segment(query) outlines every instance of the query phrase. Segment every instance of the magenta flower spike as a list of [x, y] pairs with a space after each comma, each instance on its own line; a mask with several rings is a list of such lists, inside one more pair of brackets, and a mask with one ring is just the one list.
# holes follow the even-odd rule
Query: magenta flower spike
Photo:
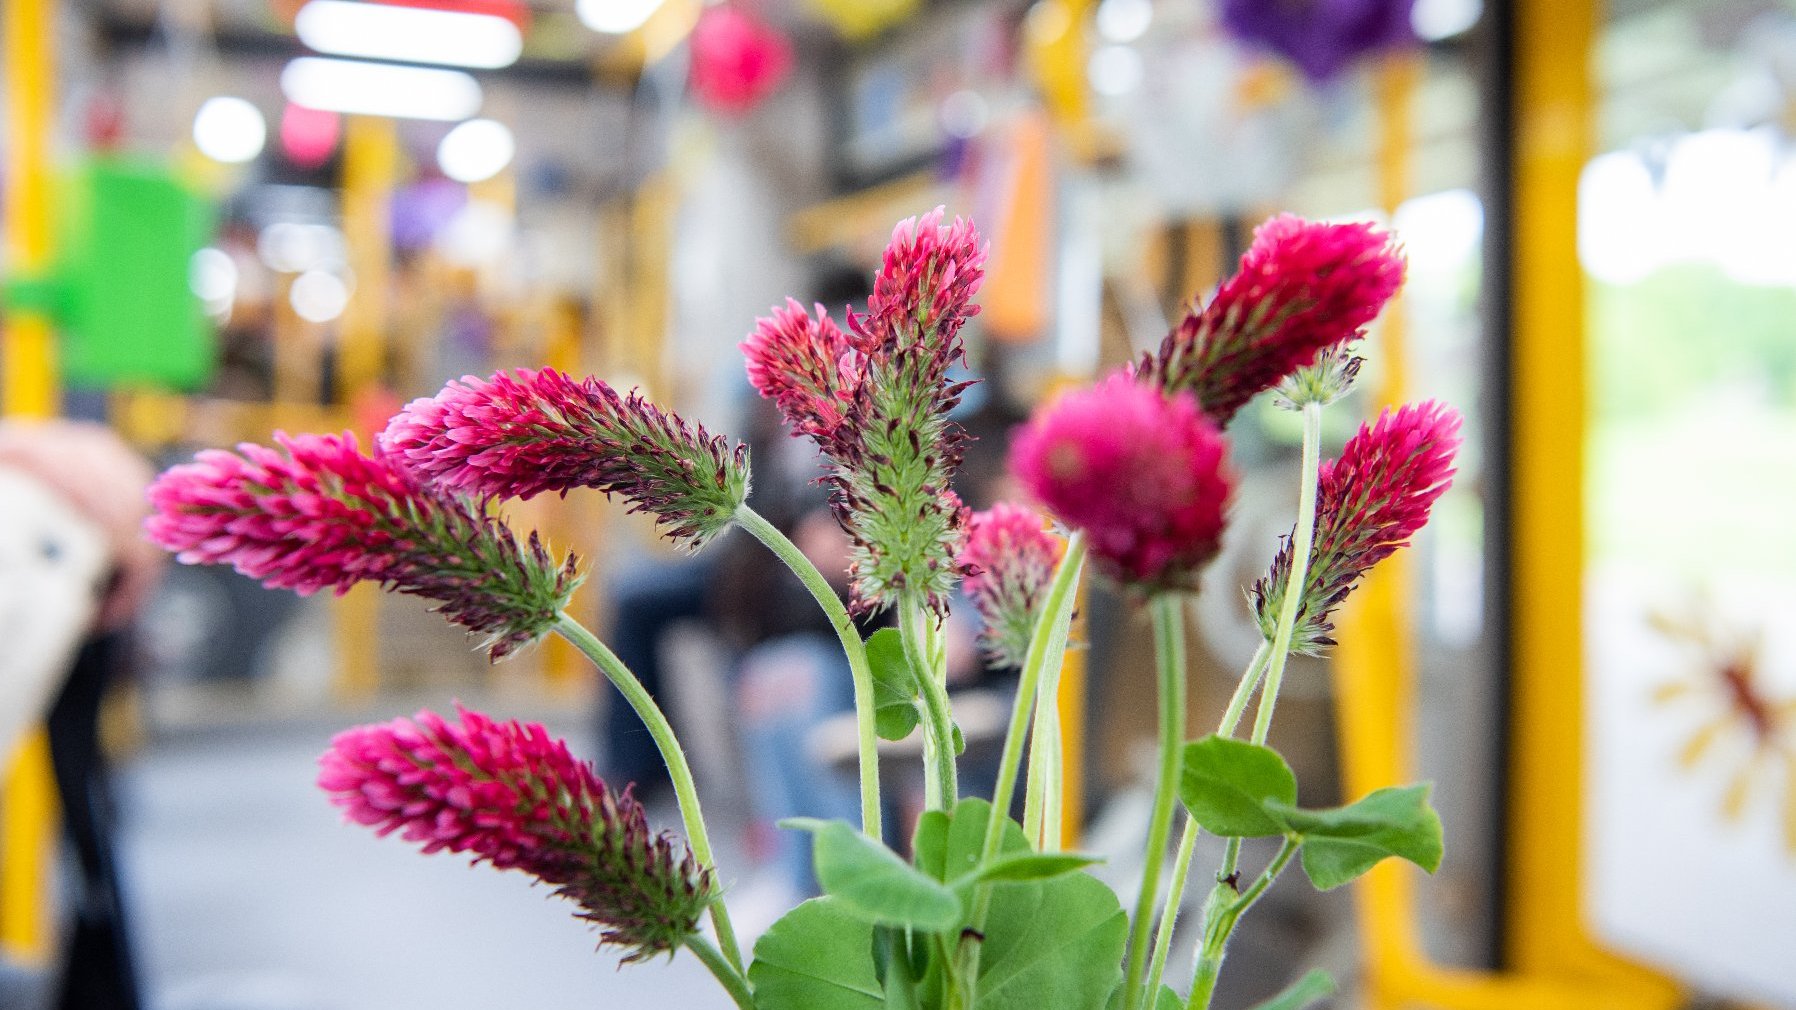
[[1234, 478], [1226, 463], [1227, 440], [1187, 392], [1170, 396], [1119, 373], [1093, 387], [1069, 393], [1039, 410], [1017, 435], [1010, 454], [1011, 467], [1027, 488], [1063, 522], [1087, 532], [1090, 553], [1097, 568], [1126, 586], [1149, 591], [1195, 589], [1201, 568], [1217, 553]]
[[[1363, 425], [1336, 460], [1325, 462], [1320, 469], [1314, 546], [1292, 637], [1292, 649], [1312, 655], [1333, 644], [1331, 615], [1369, 569], [1405, 545], [1426, 523], [1433, 504], [1451, 484], [1454, 456], [1460, 444], [1461, 414], [1433, 400], [1384, 411], [1373, 423]], [[1267, 575], [1250, 590], [1259, 626], [1270, 642], [1274, 636], [1290, 572], [1292, 548], [1288, 537]]]
[[449, 621], [487, 637], [485, 646], [495, 659], [548, 633], [579, 580], [573, 555], [556, 564], [534, 533], [524, 542], [493, 518], [451, 496], [422, 485], [384, 454], [362, 454], [353, 435], [277, 435], [278, 449], [243, 443], [236, 453], [214, 450], [199, 453], [194, 462], [168, 469], [147, 492], [154, 511], [144, 525], [148, 537], [189, 564], [226, 564], [266, 585], [307, 595], [329, 588], [340, 595], [362, 580], [436, 601]]
[[472, 495], [529, 499], [540, 493], [592, 488], [624, 497], [638, 511], [653, 513], [664, 536], [695, 550], [728, 527], [749, 491], [748, 451], [653, 405], [636, 392], [624, 396], [595, 376], [579, 381], [551, 368], [452, 381], [435, 397], [415, 400], [391, 420], [379, 440], [382, 447], [427, 480]]
[[917, 343], [927, 344], [959, 356], [958, 332], [965, 321], [979, 312], [970, 302], [982, 282], [987, 250], [972, 222], [958, 217], [950, 224], [941, 224], [946, 210], [940, 206], [919, 218], [906, 219], [895, 226], [864, 314], [851, 316], [850, 322], [864, 350], [876, 352]]
[[423, 852], [469, 853], [475, 862], [528, 872], [580, 907], [579, 916], [601, 927], [601, 943], [624, 947], [626, 963], [672, 951], [697, 929], [697, 921], [713, 896], [713, 881], [685, 845], [665, 833], [651, 834], [643, 807], [627, 789], [619, 795], [540, 725], [498, 721], [458, 705], [459, 726], [425, 710], [412, 719], [353, 728], [338, 734], [320, 761], [318, 784], [351, 821], [421, 844]]
[[1189, 312], [1158, 349], [1135, 365], [1138, 375], [1169, 392], [1189, 391], [1217, 424], [1225, 425], [1248, 400], [1315, 360], [1321, 350], [1358, 338], [1401, 286], [1406, 264], [1389, 233], [1366, 223], [1318, 223], [1284, 213], [1260, 225], [1236, 275], [1224, 282], [1207, 305]]
[[1021, 667], [1025, 660], [1036, 619], [1065, 550], [1065, 541], [1048, 530], [1045, 518], [1033, 510], [1001, 501], [988, 510], [972, 514], [959, 560], [966, 573], [963, 589], [983, 621], [980, 643], [993, 662], [1006, 667]]
[[837, 328], [820, 306], [814, 318], [792, 301], [757, 323], [757, 330], [743, 343], [751, 381], [761, 394], [774, 400], [796, 434], [811, 435], [832, 465], [824, 480], [832, 489], [832, 509], [851, 538], [851, 586], [857, 611], [879, 610], [911, 592], [939, 612], [960, 573], [955, 560], [964, 534], [965, 508], [948, 485], [962, 456], [964, 433], [948, 417], [966, 386], [948, 381], [949, 367], [964, 356], [959, 330], [978, 309], [970, 303], [983, 276], [986, 248], [971, 223], [960, 219], [944, 226], [939, 208], [919, 219], [909, 219], [896, 226], [865, 313], [851, 313], [848, 332]]
[[748, 378], [760, 396], [773, 401], [794, 433], [810, 436], [826, 447], [844, 434], [842, 423], [860, 374], [860, 356], [847, 335], [830, 318], [822, 305], [816, 305], [814, 317], [793, 299], [782, 308], [774, 308], [772, 316], [757, 320], [757, 328], [740, 346], [746, 357]]

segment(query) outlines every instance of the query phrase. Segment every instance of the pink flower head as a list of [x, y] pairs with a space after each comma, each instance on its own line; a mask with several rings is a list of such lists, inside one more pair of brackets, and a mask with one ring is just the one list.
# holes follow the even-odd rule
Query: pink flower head
[[[1405, 545], [1426, 523], [1433, 503], [1450, 487], [1462, 419], [1457, 411], [1433, 400], [1384, 411], [1373, 423], [1362, 426], [1337, 459], [1321, 465], [1314, 543], [1292, 640], [1294, 650], [1314, 654], [1333, 644], [1331, 614], [1371, 567]], [[1288, 538], [1268, 574], [1251, 589], [1258, 623], [1269, 641], [1274, 636], [1290, 574], [1292, 547]]]
[[851, 586], [857, 611], [874, 611], [912, 593], [939, 611], [960, 572], [955, 560], [963, 534], [965, 508], [949, 486], [962, 454], [965, 433], [948, 417], [967, 385], [949, 380], [949, 367], [963, 356], [959, 328], [977, 309], [969, 304], [982, 278], [985, 248], [972, 224], [959, 218], [945, 226], [941, 208], [897, 225], [865, 314], [850, 314], [849, 332], [841, 331], [819, 306], [815, 319], [793, 302], [761, 321], [743, 346], [755, 389], [775, 400], [790, 425], [815, 440], [829, 461], [832, 509], [852, 541]]
[[643, 808], [630, 793], [614, 794], [588, 764], [575, 760], [565, 743], [536, 724], [502, 723], [458, 705], [459, 726], [425, 710], [412, 719], [349, 729], [337, 735], [320, 761], [318, 784], [351, 821], [373, 828], [383, 836], [397, 831], [427, 852], [467, 853], [500, 869], [520, 869], [538, 878], [581, 907], [580, 916], [601, 926], [601, 942], [627, 947], [626, 963], [671, 951], [693, 932], [713, 892], [710, 870], [700, 868], [688, 848], [666, 834], [651, 834]]
[[993, 662], [1009, 667], [1023, 666], [1036, 620], [1065, 548], [1065, 541], [1048, 531], [1045, 519], [1033, 510], [1000, 501], [989, 510], [972, 514], [959, 560], [966, 572], [964, 590], [984, 623], [979, 640]]
[[1039, 410], [1017, 436], [1010, 454], [1011, 467], [1033, 494], [1065, 523], [1086, 531], [1094, 564], [1121, 583], [1151, 591], [1195, 588], [1199, 571], [1218, 551], [1233, 479], [1225, 461], [1227, 441], [1187, 392], [1169, 397], [1124, 375], [1115, 375], [1093, 387], [1068, 394]]
[[595, 376], [579, 382], [555, 369], [497, 373], [487, 380], [469, 376], [447, 385], [436, 397], [415, 400], [393, 418], [380, 438], [381, 447], [428, 481], [473, 495], [522, 498], [585, 487], [623, 496], [638, 511], [651, 512], [665, 536], [695, 549], [729, 526], [749, 489], [748, 451], [647, 402], [638, 392], [624, 396]]
[[1388, 232], [1366, 223], [1318, 223], [1284, 213], [1260, 225], [1237, 273], [1223, 283], [1207, 306], [1190, 312], [1152, 355], [1144, 356], [1135, 368], [1141, 376], [1169, 392], [1189, 390], [1212, 419], [1223, 425], [1250, 399], [1310, 362], [1325, 348], [1357, 338], [1401, 286], [1406, 264]]
[[386, 456], [362, 454], [353, 435], [277, 435], [278, 449], [243, 443], [236, 453], [211, 449], [161, 475], [148, 490], [153, 513], [144, 525], [148, 537], [189, 564], [226, 564], [272, 588], [291, 589], [304, 596], [326, 588], [342, 593], [364, 580], [442, 603], [440, 610], [454, 623], [488, 636], [487, 647], [494, 659], [547, 633], [578, 582], [572, 555], [557, 565], [534, 534], [524, 543], [500, 523], [455, 498], [423, 486]]
[[757, 319], [757, 328], [740, 346], [746, 357], [749, 380], [762, 397], [773, 400], [795, 435], [804, 434], [826, 444], [841, 435], [844, 415], [860, 375], [859, 355], [844, 332], [836, 325], [822, 305], [815, 306], [815, 317], [805, 311], [799, 303], [789, 298], [785, 306], [775, 308], [771, 317]]
[[693, 92], [703, 104], [714, 111], [735, 115], [751, 110], [781, 85], [794, 63], [791, 43], [778, 29], [733, 6], [722, 4], [706, 7], [690, 33], [690, 81]]
[[965, 320], [977, 314], [978, 308], [969, 303], [982, 282], [988, 249], [971, 221], [956, 217], [951, 224], [941, 224], [946, 209], [939, 206], [921, 217], [902, 220], [895, 228], [883, 258], [865, 314], [851, 317], [851, 324], [868, 352], [915, 343], [927, 343], [956, 358], [960, 352], [958, 333]]

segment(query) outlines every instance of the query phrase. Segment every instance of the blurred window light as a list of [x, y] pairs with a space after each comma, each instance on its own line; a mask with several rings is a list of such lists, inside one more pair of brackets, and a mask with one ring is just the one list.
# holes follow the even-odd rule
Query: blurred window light
[[333, 226], [325, 224], [304, 224], [288, 220], [267, 225], [258, 236], [257, 252], [259, 257], [269, 269], [282, 273], [300, 273], [344, 262], [345, 257], [344, 239], [341, 232]]
[[1451, 275], [1477, 259], [1483, 234], [1483, 212], [1481, 202], [1476, 194], [1466, 189], [1454, 189], [1414, 197], [1400, 205], [1393, 216], [1392, 226], [1407, 254], [1410, 273]]
[[626, 34], [640, 28], [661, 6], [663, 0], [576, 0], [576, 13], [583, 24], [596, 31], [609, 34]]
[[517, 61], [524, 45], [518, 26], [509, 20], [489, 14], [346, 0], [311, 0], [296, 14], [295, 31], [302, 42], [313, 50], [334, 55], [489, 69], [506, 67]]
[[1418, 37], [1429, 42], [1439, 42], [1462, 34], [1473, 28], [1483, 14], [1483, 0], [1416, 0], [1411, 12], [1411, 26]]
[[1112, 43], [1126, 43], [1135, 41], [1145, 34], [1152, 23], [1154, 13], [1152, 0], [1103, 0], [1096, 12], [1096, 26], [1101, 38]]
[[227, 307], [234, 298], [238, 281], [238, 268], [229, 254], [215, 247], [206, 247], [199, 250], [191, 257], [189, 267], [189, 284], [191, 292], [211, 309], [222, 303]]
[[1139, 53], [1131, 47], [1119, 45], [1109, 45], [1100, 48], [1094, 52], [1088, 64], [1088, 75], [1092, 88], [1100, 94], [1112, 97], [1122, 96], [1135, 90], [1141, 83], [1144, 73], [1143, 61]]
[[1614, 284], [1629, 284], [1643, 279], [1661, 265], [1661, 233], [1658, 220], [1658, 197], [1651, 173], [1644, 161], [1634, 152], [1625, 151], [1602, 154], [1586, 165], [1579, 182], [1578, 256], [1586, 272], [1597, 281]]
[[490, 119], [475, 119], [461, 123], [448, 132], [439, 144], [437, 152], [438, 164], [445, 176], [460, 183], [475, 183], [494, 177], [511, 162], [515, 153], [515, 143], [511, 131], [501, 123]]
[[255, 105], [242, 98], [227, 96], [216, 96], [205, 100], [194, 118], [192, 129], [194, 143], [205, 156], [219, 162], [235, 164], [251, 161], [260, 153], [266, 141], [267, 129], [265, 120]]
[[309, 108], [343, 113], [402, 118], [449, 121], [466, 119], [478, 113], [484, 95], [474, 77], [461, 71], [371, 63], [315, 57], [301, 57], [290, 61], [281, 74], [282, 91], [290, 102]]
[[335, 274], [324, 270], [309, 270], [295, 279], [290, 290], [290, 303], [294, 311], [300, 318], [313, 323], [326, 323], [339, 317], [348, 304], [349, 292], [347, 284]]
[[952, 93], [943, 99], [938, 110], [939, 121], [943, 130], [951, 136], [964, 139], [976, 136], [985, 128], [989, 119], [989, 107], [987, 101], [977, 92], [967, 88]]

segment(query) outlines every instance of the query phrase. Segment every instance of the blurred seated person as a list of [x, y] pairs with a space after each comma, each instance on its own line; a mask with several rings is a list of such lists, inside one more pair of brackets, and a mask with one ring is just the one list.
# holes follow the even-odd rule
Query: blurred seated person
[[[113, 850], [113, 819], [98, 726], [103, 691], [123, 667], [125, 629], [155, 582], [163, 558], [139, 535], [150, 472], [146, 463], [105, 427], [85, 422], [0, 422], [0, 624], [0, 759], [10, 767], [33, 725], [46, 724], [66, 834], [76, 856], [75, 894], [54, 1005], [64, 1010], [135, 1010], [140, 1004]], [[0, 1007], [41, 1006], [49, 979], [0, 963]]]

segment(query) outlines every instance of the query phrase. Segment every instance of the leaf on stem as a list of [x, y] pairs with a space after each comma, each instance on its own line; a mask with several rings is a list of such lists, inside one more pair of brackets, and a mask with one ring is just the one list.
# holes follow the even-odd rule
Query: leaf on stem
[[956, 887], [984, 882], [1013, 882], [1052, 879], [1103, 861], [1102, 857], [1076, 852], [1014, 852], [1000, 856], [990, 864], [954, 880], [950, 883]]
[[1441, 820], [1428, 802], [1431, 784], [1380, 789], [1347, 806], [1320, 810], [1305, 810], [1274, 802], [1266, 806], [1302, 837], [1301, 860], [1307, 875], [1319, 890], [1328, 890], [1351, 881], [1388, 856], [1404, 858], [1431, 873], [1437, 869], [1444, 853]]
[[876, 975], [871, 951], [874, 926], [848, 911], [834, 896], [807, 900], [783, 916], [757, 941], [747, 974], [760, 1010], [882, 1010], [885, 1006], [884, 989]]
[[1301, 1010], [1316, 1001], [1333, 994], [1337, 989], [1329, 973], [1319, 969], [1313, 969], [1273, 998], [1256, 1005], [1252, 1010]]
[[1221, 837], [1260, 837], [1286, 834], [1287, 825], [1267, 807], [1273, 801], [1288, 807], [1296, 802], [1297, 789], [1294, 774], [1282, 757], [1270, 748], [1213, 734], [1186, 746], [1179, 795], [1194, 819], [1204, 829]]
[[796, 818], [780, 822], [781, 826], [811, 832], [814, 838], [814, 865], [819, 884], [826, 893], [840, 901], [843, 910], [870, 922], [941, 933], [959, 927], [965, 913], [960, 899], [951, 888], [915, 868], [885, 846], [850, 827], [846, 822]]
[[866, 651], [873, 679], [876, 734], [885, 740], [902, 741], [913, 732], [920, 720], [917, 704], [919, 684], [905, 657], [900, 633], [891, 627], [877, 630], [866, 642]]

